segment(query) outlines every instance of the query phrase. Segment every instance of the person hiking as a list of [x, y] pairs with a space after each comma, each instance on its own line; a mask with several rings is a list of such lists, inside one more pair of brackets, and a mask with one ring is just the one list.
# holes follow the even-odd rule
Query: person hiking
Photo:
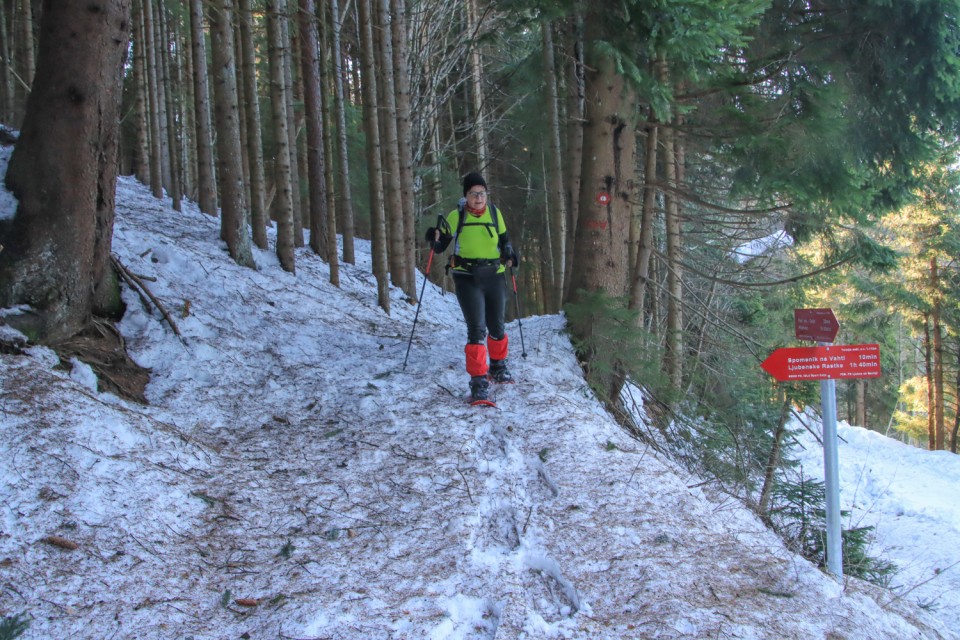
[[426, 239], [436, 253], [443, 253], [453, 241], [454, 249], [446, 269], [452, 270], [456, 294], [467, 327], [466, 370], [470, 377], [471, 402], [489, 401], [489, 380], [501, 383], [513, 382], [507, 363], [509, 341], [505, 328], [504, 316], [508, 297], [505, 276], [506, 269], [518, 265], [519, 259], [510, 242], [505, 224], [497, 207], [489, 202], [486, 182], [480, 173], [470, 172], [463, 178], [463, 196], [457, 208], [438, 220], [438, 227], [427, 229]]

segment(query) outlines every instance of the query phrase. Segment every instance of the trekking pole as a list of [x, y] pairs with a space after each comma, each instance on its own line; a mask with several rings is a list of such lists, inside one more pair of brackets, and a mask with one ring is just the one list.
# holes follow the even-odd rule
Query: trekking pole
[[431, 268], [434, 255], [434, 250], [431, 245], [431, 248], [426, 269], [424, 276], [424, 281], [421, 289], [410, 338], [409, 340], [403, 365], [403, 370], [405, 370], [407, 363], [414, 333], [423, 299], [425, 288]]
[[517, 317], [521, 343], [522, 357], [525, 359], [527, 355], [525, 348], [522, 327], [522, 323], [516, 279], [513, 266], [511, 264], [510, 269], [510, 273], [512, 281], [515, 300]]

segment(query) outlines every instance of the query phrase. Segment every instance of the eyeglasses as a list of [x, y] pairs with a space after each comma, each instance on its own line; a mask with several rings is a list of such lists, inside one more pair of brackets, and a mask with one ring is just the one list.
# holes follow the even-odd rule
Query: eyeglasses
[[488, 192], [484, 191], [472, 191], [467, 193], [467, 196], [473, 198], [486, 198]]

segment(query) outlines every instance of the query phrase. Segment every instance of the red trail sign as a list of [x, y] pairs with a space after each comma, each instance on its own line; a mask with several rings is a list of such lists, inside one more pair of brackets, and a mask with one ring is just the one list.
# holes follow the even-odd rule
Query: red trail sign
[[779, 381], [874, 378], [881, 376], [879, 344], [862, 344], [860, 345], [845, 345], [781, 348], [776, 350], [761, 364], [762, 368]]
[[795, 334], [797, 340], [808, 340], [828, 343], [833, 342], [840, 328], [839, 323], [831, 308], [816, 308], [814, 309], [794, 309], [795, 323]]

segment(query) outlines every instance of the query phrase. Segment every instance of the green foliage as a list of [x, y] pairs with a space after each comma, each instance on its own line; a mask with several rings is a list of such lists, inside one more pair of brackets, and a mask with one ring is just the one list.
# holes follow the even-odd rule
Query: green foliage
[[[797, 482], [785, 482], [777, 485], [774, 492], [774, 506], [769, 514], [775, 530], [802, 555], [822, 567], [826, 566], [826, 531], [825, 490], [823, 482], [801, 479]], [[841, 532], [844, 573], [885, 587], [897, 569], [893, 563], [869, 556], [868, 551], [874, 526], [850, 528]], [[848, 516], [850, 512], [841, 512], [842, 517]]]
[[0, 640], [13, 640], [23, 634], [30, 627], [30, 621], [25, 613], [9, 616], [5, 616], [0, 623]]
[[622, 298], [611, 297], [605, 291], [589, 292], [579, 290], [574, 302], [568, 303], [564, 309], [572, 342], [580, 360], [584, 364], [586, 379], [598, 397], [609, 403], [614, 403], [617, 399], [610, 394], [618, 393], [624, 379], [630, 379], [665, 394], [667, 387], [666, 382], [659, 370], [660, 355], [657, 343], [644, 331], [638, 328], [636, 312], [627, 308]]

